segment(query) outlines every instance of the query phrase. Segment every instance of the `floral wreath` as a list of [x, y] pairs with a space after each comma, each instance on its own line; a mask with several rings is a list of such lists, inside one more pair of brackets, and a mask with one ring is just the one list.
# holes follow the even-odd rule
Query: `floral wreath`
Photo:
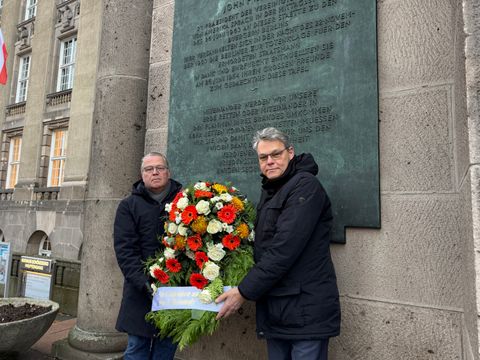
[[[223, 285], [237, 286], [253, 265], [253, 250], [255, 210], [252, 203], [245, 198], [235, 187], [219, 183], [197, 182], [177, 194], [172, 203], [167, 204], [165, 208], [168, 213], [168, 218], [165, 222], [165, 232], [161, 241], [160, 249], [156, 256], [147, 261], [146, 268], [153, 280], [152, 287], [155, 292], [159, 286], [193, 286], [202, 290], [199, 294], [199, 300], [206, 304], [213, 302], [223, 291]], [[145, 318], [156, 325], [160, 337], [170, 337], [182, 348], [195, 342], [204, 334], [212, 334], [218, 327], [219, 321], [215, 320], [216, 312], [193, 310], [163, 310], [149, 312]]]

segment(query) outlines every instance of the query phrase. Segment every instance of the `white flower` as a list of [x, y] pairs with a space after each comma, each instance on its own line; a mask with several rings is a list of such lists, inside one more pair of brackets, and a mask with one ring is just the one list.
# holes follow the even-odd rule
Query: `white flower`
[[181, 217], [180, 213], [179, 215], [178, 213], [175, 218], [175, 222], [176, 224], [180, 224], [182, 220]]
[[197, 190], [207, 191], [208, 189], [208, 188], [205, 182], [199, 182], [195, 184], [194, 187]]
[[176, 234], [178, 229], [177, 225], [174, 223], [170, 222], [168, 225], [167, 229], [168, 233], [172, 234]]
[[154, 271], [158, 269], [161, 270], [161, 267], [157, 264], [153, 264], [155, 265], [150, 266], [149, 270], [151, 277], [155, 278], [154, 273]]
[[177, 203], [177, 208], [181, 210], [183, 210], [188, 206], [189, 202], [187, 197], [183, 197], [179, 199]]
[[187, 189], [184, 190], [182, 194], [185, 196], [187, 196], [187, 195], [189, 191], [188, 187]]
[[202, 272], [205, 277], [205, 278], [211, 281], [215, 280], [219, 275], [219, 273], [220, 267], [214, 263], [210, 261], [209, 261], [204, 264], [204, 267]]
[[168, 212], [170, 212], [172, 208], [172, 203], [169, 203], [165, 205], [165, 210]]
[[175, 258], [175, 250], [171, 248], [166, 248], [164, 251], [164, 256], [166, 259], [170, 259]]
[[237, 191], [237, 188], [233, 186], [231, 186], [231, 190], [234, 192]]
[[202, 214], [207, 215], [210, 213], [210, 206], [209, 202], [204, 200], [201, 200], [197, 203], [196, 208], [198, 214]]
[[226, 231], [228, 233], [232, 233], [234, 229], [233, 226], [227, 224], [222, 222], [222, 227], [223, 231]]
[[216, 196], [214, 198], [213, 196], [210, 200], [210, 202], [214, 203], [220, 201], [220, 197]]
[[153, 282], [151, 285], [151, 288], [154, 294], [155, 294], [158, 288], [157, 287]]
[[182, 224], [181, 223], [178, 227], [178, 234], [180, 234], [182, 236], [186, 236], [187, 234], [187, 227]]
[[206, 290], [202, 290], [198, 295], [198, 297], [199, 301], [205, 304], [208, 304], [212, 302], [213, 301], [212, 296], [209, 290], [205, 289]]
[[207, 250], [208, 248], [207, 254], [210, 259], [214, 261], [220, 261], [224, 257], [226, 253], [223, 249], [223, 245], [221, 243], [215, 244], [217, 245], [209, 244], [207, 246]]
[[220, 199], [225, 202], [230, 202], [232, 200], [232, 196], [230, 194], [226, 193], [222, 193], [220, 196]]
[[221, 231], [222, 229], [222, 223], [219, 221], [215, 219], [212, 219], [208, 224], [207, 228], [207, 232], [211, 234], [215, 234]]
[[255, 235], [254, 230], [252, 230], [249, 235], [248, 237], [248, 241], [253, 242], [254, 242]]
[[221, 210], [219, 209], [223, 208], [223, 203], [219, 202], [218, 201], [215, 205], [215, 207], [217, 210]]

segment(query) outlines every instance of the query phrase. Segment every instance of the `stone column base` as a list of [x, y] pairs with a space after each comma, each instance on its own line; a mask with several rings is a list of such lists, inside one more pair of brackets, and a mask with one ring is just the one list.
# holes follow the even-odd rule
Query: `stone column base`
[[58, 341], [53, 344], [52, 349], [51, 355], [56, 359], [63, 360], [86, 360], [84, 359], [93, 360], [119, 360], [123, 359], [123, 352], [117, 353], [101, 353], [85, 352], [77, 349], [73, 347], [69, 344], [68, 339], [63, 339]]

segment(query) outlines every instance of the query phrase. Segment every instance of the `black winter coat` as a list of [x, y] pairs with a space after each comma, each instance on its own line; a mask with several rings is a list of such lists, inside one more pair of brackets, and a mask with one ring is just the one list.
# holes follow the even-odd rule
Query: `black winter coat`
[[151, 297], [147, 289], [148, 277], [144, 270], [144, 262], [149, 256], [154, 256], [160, 245], [158, 238], [164, 231], [162, 217], [166, 215], [165, 204], [171, 202], [181, 189], [181, 184], [170, 179], [170, 191], [163, 201], [159, 203], [150, 197], [145, 188], [143, 180], [134, 184], [131, 195], [121, 201], [117, 210], [114, 226], [114, 247], [118, 263], [124, 277], [123, 297], [116, 325], [118, 331], [138, 336], [151, 337], [157, 333], [153, 325], [145, 321], [145, 316], [151, 309]]
[[247, 299], [256, 301], [257, 333], [259, 337], [298, 340], [324, 339], [338, 335], [340, 331], [340, 305], [335, 273], [330, 253], [330, 233], [332, 217], [329, 198], [317, 178], [318, 167], [310, 154], [303, 154], [293, 158], [283, 176], [273, 181], [264, 180], [261, 199], [257, 208], [257, 221], [255, 229], [255, 265], [239, 285], [239, 291]]

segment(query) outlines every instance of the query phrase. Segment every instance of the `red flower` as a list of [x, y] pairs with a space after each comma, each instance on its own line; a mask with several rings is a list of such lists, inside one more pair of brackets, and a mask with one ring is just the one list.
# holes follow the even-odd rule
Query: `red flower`
[[211, 185], [211, 183], [209, 182], [207, 182], [205, 183], [207, 187], [210, 187]]
[[224, 237], [223, 236], [222, 243], [223, 245], [230, 250], [235, 250], [240, 244], [240, 238], [237, 236], [230, 234], [229, 234]]
[[195, 190], [194, 195], [197, 198], [211, 198], [213, 197], [213, 193], [209, 191]]
[[159, 281], [164, 284], [166, 284], [169, 280], [169, 276], [162, 270], [158, 268], [156, 268], [153, 272], [154, 277]]
[[172, 205], [176, 205], [179, 200], [179, 199], [183, 197], [183, 195], [182, 191], [181, 191], [177, 193], [172, 203], [174, 204]]
[[173, 204], [171, 209], [169, 213], [169, 219], [171, 222], [175, 222], [176, 218], [176, 212], [178, 209], [176, 205], [174, 204]]
[[182, 267], [178, 260], [174, 259], [167, 259], [166, 262], [166, 266], [170, 272], [176, 273], [180, 271], [182, 268]]
[[208, 282], [208, 280], [202, 275], [197, 273], [193, 273], [190, 278], [190, 284], [195, 287], [199, 289], [203, 289], [206, 285]]
[[187, 225], [188, 225], [198, 217], [198, 214], [196, 209], [194, 205], [190, 205], [186, 207], [181, 214], [181, 218], [183, 223]]
[[223, 206], [221, 210], [217, 213], [218, 218], [223, 222], [229, 224], [233, 223], [236, 217], [236, 210], [234, 206], [230, 204]]
[[201, 270], [203, 266], [209, 259], [205, 252], [199, 251], [198, 250], [195, 254], [195, 260], [197, 265]]
[[195, 234], [187, 239], [187, 241], [188, 245], [191, 250], [196, 251], [202, 246], [202, 240], [199, 234]]

